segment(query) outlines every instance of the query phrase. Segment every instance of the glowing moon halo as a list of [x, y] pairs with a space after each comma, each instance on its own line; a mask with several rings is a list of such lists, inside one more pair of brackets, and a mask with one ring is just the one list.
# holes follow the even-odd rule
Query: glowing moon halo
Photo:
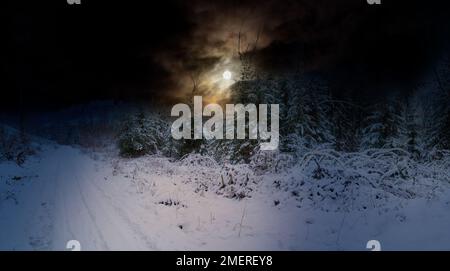
[[227, 80], [231, 80], [232, 76], [232, 74], [229, 70], [225, 70], [223, 73], [223, 79]]

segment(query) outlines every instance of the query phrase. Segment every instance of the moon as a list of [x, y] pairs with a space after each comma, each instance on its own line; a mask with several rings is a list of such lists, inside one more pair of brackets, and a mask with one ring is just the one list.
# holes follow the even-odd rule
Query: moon
[[229, 70], [225, 70], [223, 73], [223, 79], [227, 80], [231, 80], [232, 76], [232, 74]]

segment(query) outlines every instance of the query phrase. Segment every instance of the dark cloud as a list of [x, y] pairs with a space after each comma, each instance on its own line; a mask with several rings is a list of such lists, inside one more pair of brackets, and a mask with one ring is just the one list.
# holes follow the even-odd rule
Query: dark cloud
[[192, 89], [192, 78], [196, 77], [200, 81], [205, 80], [224, 67], [234, 67], [237, 58], [238, 34], [241, 33], [241, 51], [252, 47], [259, 36], [255, 51], [257, 67], [262, 70], [277, 72], [298, 68], [301, 62], [302, 68], [317, 72], [337, 73], [340, 77], [354, 80], [357, 75], [364, 77], [371, 76], [377, 80], [407, 80], [418, 75], [440, 53], [449, 33], [448, 8], [443, 2], [384, 0], [382, 6], [370, 6], [363, 0], [238, 1], [209, 1], [205, 0], [141, 2], [121, 1], [85, 1], [79, 6], [68, 6], [62, 1], [58, 4], [40, 1], [26, 2], [11, 1], [3, 11], [7, 30], [6, 44], [9, 49], [1, 54], [6, 61], [1, 66], [7, 76], [6, 87], [10, 89], [12, 100], [17, 100], [18, 89], [24, 91], [32, 102], [40, 100], [49, 104], [71, 103], [88, 99], [105, 98], [120, 98], [153, 99], [178, 96]]

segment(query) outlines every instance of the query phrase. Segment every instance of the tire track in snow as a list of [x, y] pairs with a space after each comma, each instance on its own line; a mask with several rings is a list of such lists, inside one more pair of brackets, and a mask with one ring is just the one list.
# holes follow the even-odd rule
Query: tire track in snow
[[[96, 235], [100, 240], [104, 248], [108, 250], [115, 247], [119, 249], [127, 248], [130, 249], [156, 249], [153, 241], [146, 235], [142, 231], [139, 224], [132, 221], [126, 211], [116, 205], [112, 196], [99, 186], [96, 182], [94, 171], [92, 166], [95, 162], [90, 157], [82, 154], [81, 161], [77, 160], [80, 155], [79, 150], [71, 149], [66, 155], [71, 156], [64, 162], [71, 165], [77, 165], [76, 169], [73, 167], [65, 171], [69, 173], [73, 182], [71, 183], [66, 180], [66, 186], [60, 191], [66, 191], [72, 185], [77, 185], [71, 189], [77, 192], [69, 191], [76, 196], [70, 198], [72, 208], [82, 206], [87, 213], [86, 217], [75, 217], [77, 220], [84, 219], [83, 224], [91, 225], [97, 234]], [[65, 206], [65, 213], [70, 214], [74, 212], [73, 208], [69, 209]], [[90, 241], [86, 236], [75, 236], [75, 239], [82, 239]], [[91, 174], [87, 177], [84, 177], [85, 174]]]
[[145, 242], [147, 249], [158, 250], [154, 243], [156, 243], [152, 240], [149, 240], [149, 237], [145, 234], [144, 234], [140, 228], [139, 224], [136, 223], [132, 221], [131, 220], [125, 211], [121, 208], [114, 204], [114, 201], [111, 196], [107, 195], [105, 191], [97, 184], [96, 184], [94, 180], [92, 183], [105, 199], [107, 199], [116, 212], [135, 234], [135, 235], [140, 237], [140, 240], [142, 240]]
[[79, 179], [76, 173], [74, 174], [75, 180], [75, 181], [77, 184], [78, 190], [81, 197], [81, 200], [89, 216], [91, 221], [94, 226], [99, 238], [100, 238], [101, 241], [106, 250], [110, 250], [108, 245], [101, 231], [99, 226], [98, 226], [96, 218], [92, 212], [91, 208], [88, 205], [85, 197], [79, 182]]
[[[59, 213], [58, 212], [58, 216], [60, 216], [62, 220], [62, 225], [58, 225], [58, 223], [54, 222], [55, 226], [60, 226], [64, 225], [61, 227], [55, 228], [55, 232], [54, 237], [62, 230], [67, 230], [70, 236], [70, 239], [75, 239], [75, 235], [67, 216], [66, 210], [68, 209], [67, 207], [66, 198], [62, 192], [61, 191], [62, 187], [60, 179], [61, 160], [58, 160], [57, 165], [56, 171], [54, 179], [55, 183], [55, 201], [58, 200], [59, 205], [58, 203], [59, 208], [63, 208], [62, 209], [58, 209]], [[59, 248], [55, 247], [54, 247], [55, 250]], [[60, 245], [63, 246], [62, 242]]]
[[96, 222], [95, 217], [87, 203], [83, 193], [78, 184], [75, 173], [77, 169], [72, 166], [77, 165], [77, 161], [73, 158], [74, 152], [68, 147], [62, 147], [55, 150], [52, 160], [46, 162], [52, 163], [53, 159], [57, 159], [58, 169], [55, 178], [55, 192], [57, 200], [56, 203], [59, 208], [55, 218], [60, 222], [55, 224], [55, 237], [57, 246], [53, 249], [60, 249], [65, 248], [66, 242], [72, 239], [79, 240], [82, 244], [82, 248], [87, 247], [90, 249], [98, 248], [103, 249], [109, 249], [108, 245], [101, 231]]

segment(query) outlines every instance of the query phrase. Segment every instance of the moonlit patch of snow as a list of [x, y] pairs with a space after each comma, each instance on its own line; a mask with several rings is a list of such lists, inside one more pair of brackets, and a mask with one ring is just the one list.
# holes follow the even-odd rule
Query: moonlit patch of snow
[[[379, 240], [384, 250], [419, 249], [429, 250], [450, 249], [450, 224], [448, 184], [422, 179], [432, 190], [441, 192], [432, 197], [418, 197], [410, 182], [405, 186], [398, 186], [390, 193], [390, 182], [374, 183], [368, 174], [365, 182], [356, 183], [362, 172], [353, 172], [349, 178], [336, 181], [327, 179], [333, 172], [331, 166], [320, 179], [302, 181], [310, 166], [315, 169], [314, 163], [305, 164], [301, 171], [291, 170], [261, 174], [251, 169], [251, 165], [218, 165], [210, 158], [197, 155], [178, 161], [156, 156], [146, 156], [134, 159], [123, 159], [111, 154], [84, 152], [76, 148], [44, 142], [37, 156], [29, 159], [21, 168], [12, 162], [0, 161], [0, 250], [64, 250], [68, 240], [78, 240], [83, 250], [340, 250], [366, 250], [367, 240]], [[360, 155], [359, 159], [339, 161], [351, 168], [351, 163], [362, 163], [371, 153]], [[337, 208], [347, 202], [352, 209]], [[312, 200], [319, 200], [313, 205], [306, 204]]]

